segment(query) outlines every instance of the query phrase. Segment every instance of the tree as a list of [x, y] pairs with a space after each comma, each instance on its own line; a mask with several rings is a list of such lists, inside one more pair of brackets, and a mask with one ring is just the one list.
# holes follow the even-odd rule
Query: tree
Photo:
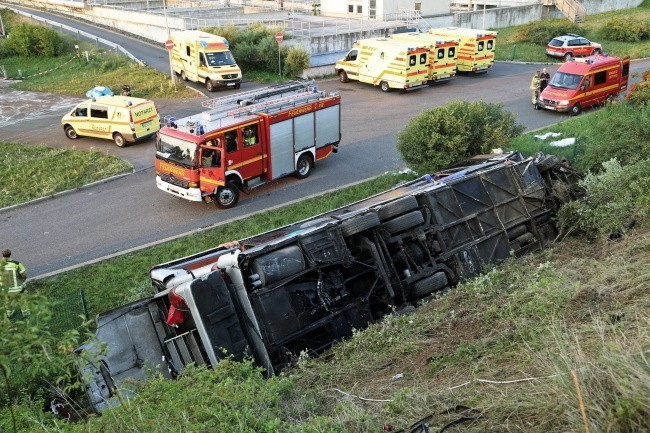
[[432, 172], [473, 155], [486, 152], [504, 145], [512, 138], [522, 133], [525, 127], [516, 123], [514, 114], [503, 110], [502, 105], [483, 102], [454, 101], [446, 105], [423, 112], [409, 122], [405, 129], [398, 133], [397, 147], [408, 166], [418, 172]]

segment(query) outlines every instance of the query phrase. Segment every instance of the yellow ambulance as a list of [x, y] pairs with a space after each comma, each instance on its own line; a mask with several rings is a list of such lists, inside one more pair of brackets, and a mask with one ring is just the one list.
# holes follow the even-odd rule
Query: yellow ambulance
[[173, 71], [183, 79], [205, 84], [207, 90], [211, 92], [219, 88], [228, 88], [239, 89], [242, 81], [242, 73], [229, 49], [229, 43], [225, 38], [205, 32], [196, 30], [171, 32], [170, 37], [174, 44], [170, 54]]
[[452, 27], [430, 29], [428, 33], [441, 37], [447, 37], [459, 39], [459, 44], [457, 60], [459, 72], [486, 72], [493, 67], [495, 51], [497, 32], [491, 31], [466, 28]]
[[457, 61], [459, 41], [455, 38], [440, 36], [436, 36], [429, 33], [411, 32], [406, 33], [396, 33], [392, 35], [392, 39], [408, 41], [429, 47], [429, 84], [449, 80], [455, 76], [457, 71]]
[[411, 42], [385, 38], [372, 38], [358, 41], [353, 44], [353, 48], [348, 52], [344, 58], [336, 62], [335, 71], [341, 82], [353, 80], [380, 86], [382, 91], [387, 92], [392, 89], [411, 90], [420, 88], [428, 84], [429, 52], [429, 47]]
[[145, 139], [155, 134], [160, 128], [159, 114], [153, 101], [134, 97], [113, 95], [104, 95], [84, 101], [76, 106], [62, 118], [61, 122], [66, 136], [72, 140], [82, 136], [101, 138], [113, 140], [117, 146], [122, 147], [129, 143]]

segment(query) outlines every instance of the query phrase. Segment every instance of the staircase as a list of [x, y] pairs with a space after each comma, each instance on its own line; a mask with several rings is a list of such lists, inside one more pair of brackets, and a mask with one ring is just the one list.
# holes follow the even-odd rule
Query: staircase
[[544, 2], [553, 4], [562, 12], [564, 16], [574, 23], [584, 22], [586, 17], [586, 10], [584, 6], [577, 0], [553, 0], [550, 2]]

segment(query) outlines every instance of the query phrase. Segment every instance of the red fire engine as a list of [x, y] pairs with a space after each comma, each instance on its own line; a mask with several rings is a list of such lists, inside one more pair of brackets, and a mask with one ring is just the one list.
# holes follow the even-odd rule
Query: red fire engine
[[317, 90], [312, 81], [294, 81], [209, 100], [202, 104], [208, 111], [180, 119], [167, 118], [157, 137], [155, 163], [157, 188], [174, 195], [192, 201], [214, 202], [217, 207], [225, 209], [235, 206], [239, 198], [239, 191], [248, 191], [278, 178], [293, 174], [300, 179], [308, 177], [315, 162], [336, 153], [340, 137], [340, 95]]

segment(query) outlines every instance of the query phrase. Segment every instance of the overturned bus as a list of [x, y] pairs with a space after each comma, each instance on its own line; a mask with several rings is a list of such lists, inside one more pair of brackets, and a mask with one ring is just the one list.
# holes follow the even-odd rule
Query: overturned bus
[[524, 157], [517, 152], [475, 157], [454, 168], [407, 183], [371, 197], [300, 222], [153, 267], [150, 273], [155, 295], [98, 315], [96, 338], [76, 350], [83, 355], [82, 371], [88, 397], [98, 413], [118, 403], [118, 393], [128, 394], [129, 379], [142, 380], [153, 370], [173, 379], [188, 365], [213, 366], [227, 355], [239, 359], [250, 356], [271, 375], [281, 371], [305, 351], [314, 355], [387, 315], [428, 298], [502, 260], [541, 249], [557, 236], [553, 217], [561, 204], [580, 195], [578, 173], [552, 156]]

